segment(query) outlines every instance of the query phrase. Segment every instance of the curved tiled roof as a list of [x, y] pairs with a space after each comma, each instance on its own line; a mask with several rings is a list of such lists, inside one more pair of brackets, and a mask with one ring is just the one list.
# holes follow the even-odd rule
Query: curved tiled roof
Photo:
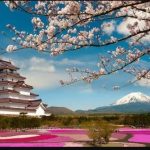
[[0, 103], [12, 102], [19, 103], [29, 104], [32, 103], [40, 103], [43, 101], [41, 99], [33, 100], [28, 100], [18, 99], [6, 98], [2, 98], [1, 100], [0, 98]]
[[39, 95], [34, 93], [30, 93], [31, 96], [39, 96]]
[[3, 72], [4, 73], [0, 73], [0, 77], [5, 77], [10, 76], [23, 79], [27, 79], [25, 77], [21, 76], [17, 73], [13, 73]]
[[14, 90], [4, 89], [5, 90], [0, 90], [0, 93], [19, 93], [19, 92]]
[[26, 79], [26, 78], [21, 76], [17, 73], [11, 73], [5, 72], [7, 73], [0, 73], [0, 77], [8, 77], [9, 76], [18, 78], [22, 79]]
[[0, 69], [10, 69], [15, 70], [20, 69], [18, 67], [14, 66], [11, 62], [2, 60], [0, 58]]
[[31, 108], [16, 108], [3, 106], [0, 106], [0, 109], [13, 110], [17, 110], [30, 111], [36, 111], [36, 109], [34, 108], [29, 109]]
[[29, 89], [33, 89], [33, 87], [29, 85], [25, 84], [21, 85], [17, 84], [13, 87], [25, 88]]
[[[16, 99], [4, 98], [6, 99], [0, 99], [0, 103], [10, 103], [11, 102], [17, 104], [17, 103], [20, 104], [18, 103], [22, 104], [26, 104], [24, 109], [35, 109], [42, 104], [42, 100], [41, 99], [37, 100], [29, 100], [31, 101], [26, 100]], [[8, 107], [6, 106], [0, 106], [1, 107]], [[12, 108], [11, 106], [10, 108]], [[22, 107], [21, 109], [23, 109]], [[44, 107], [45, 109], [45, 106]]]

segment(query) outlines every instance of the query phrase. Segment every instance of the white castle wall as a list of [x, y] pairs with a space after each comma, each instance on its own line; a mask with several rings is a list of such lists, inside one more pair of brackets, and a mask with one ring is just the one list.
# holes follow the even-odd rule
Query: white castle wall
[[20, 113], [20, 112], [16, 110], [15, 112], [15, 110], [11, 111], [13, 110], [8, 110], [0, 109], [0, 114], [7, 115], [19, 115]]
[[20, 92], [20, 94], [25, 95], [30, 95], [30, 89], [22, 88], [16, 88], [13, 90]]
[[13, 88], [13, 86], [11, 85], [0, 85], [0, 90], [5, 90], [6, 89], [18, 91], [21, 95], [25, 95], [29, 96], [30, 94], [30, 89], [24, 88], [20, 87], [22, 88]]
[[9, 89], [9, 90], [13, 90], [13, 87], [10, 85], [0, 85], [0, 90]]
[[[0, 109], [0, 114], [7, 115], [20, 115], [21, 111], [22, 112], [24, 111], [14, 110], [10, 110]], [[31, 116], [35, 116], [39, 117], [36, 115], [36, 111], [34, 112], [28, 112], [27, 115]]]
[[41, 106], [39, 106], [36, 110], [36, 114], [37, 116], [44, 115], [45, 115], [45, 112]]
[[[27, 111], [29, 112], [25, 115], [30, 116], [39, 117], [43, 115], [46, 115], [44, 110], [42, 110], [44, 109], [40, 107], [42, 106], [39, 106], [36, 111], [30, 112], [32, 111]], [[10, 110], [0, 109], [0, 114], [7, 115], [21, 115], [19, 114], [24, 111], [19, 110]], [[46, 114], [49, 115], [51, 114]]]

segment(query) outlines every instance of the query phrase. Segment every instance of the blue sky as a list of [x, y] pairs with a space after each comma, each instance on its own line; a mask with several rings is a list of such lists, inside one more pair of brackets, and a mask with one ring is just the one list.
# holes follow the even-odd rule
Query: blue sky
[[[88, 67], [92, 69], [97, 69], [96, 65], [98, 62], [98, 55], [100, 52], [105, 54], [106, 50], [112, 50], [119, 45], [114, 45], [103, 48], [95, 48], [91, 47], [82, 49], [80, 51], [72, 52], [68, 52], [63, 54], [56, 57], [52, 57], [48, 54], [40, 53], [33, 50], [25, 50], [13, 53], [8, 53], [0, 57], [3, 58], [12, 60], [15, 64], [21, 68], [20, 73], [24, 76], [28, 78], [27, 81], [29, 83], [35, 85], [34, 92], [39, 94], [39, 97], [46, 103], [50, 106], [60, 106], [67, 107], [73, 110], [82, 109], [90, 109], [95, 108], [101, 106], [109, 105], [127, 94], [133, 92], [142, 92], [145, 94], [150, 95], [150, 86], [144, 86], [137, 83], [133, 85], [127, 86], [115, 92], [112, 88], [113, 85], [125, 85], [127, 81], [135, 77], [120, 72], [114, 75], [110, 75], [106, 77], [103, 77], [95, 81], [91, 84], [87, 84], [82, 82], [67, 86], [63, 87], [59, 86], [59, 79], [66, 79], [69, 77], [65, 72], [65, 68], [73, 66], [77, 66], [81, 68], [85, 68]], [[21, 30], [25, 30], [32, 33], [32, 27], [31, 20], [32, 16], [18, 11], [11, 11], [2, 3], [0, 3], [0, 21], [1, 19], [0, 27], [0, 31], [5, 31], [11, 37], [10, 33], [5, 27], [6, 24], [10, 24], [15, 25], [17, 29]], [[11, 42], [8, 39], [0, 34], [0, 39], [1, 47], [7, 47], [5, 46]], [[146, 57], [144, 60], [146, 64], [150, 61]], [[122, 42], [121, 45], [127, 45], [127, 42]]]

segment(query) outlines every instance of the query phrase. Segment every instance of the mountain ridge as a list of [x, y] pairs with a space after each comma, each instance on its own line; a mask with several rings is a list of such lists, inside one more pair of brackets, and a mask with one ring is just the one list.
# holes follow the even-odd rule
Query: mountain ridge
[[150, 96], [148, 96], [140, 92], [134, 92], [132, 93], [131, 93], [125, 96], [118, 100], [114, 103], [111, 105], [120, 105], [130, 103], [134, 103], [138, 102], [145, 103], [150, 103]]
[[51, 113], [55, 115], [61, 115], [74, 114], [75, 112], [70, 109], [69, 109], [65, 107], [63, 107], [51, 106], [47, 108], [46, 111], [46, 112]]
[[75, 112], [80, 113], [135, 113], [146, 112], [150, 112], [150, 97], [140, 92], [135, 92], [131, 93], [125, 96], [118, 100], [114, 103], [109, 106], [97, 107], [97, 108], [84, 111], [85, 110], [78, 110]]

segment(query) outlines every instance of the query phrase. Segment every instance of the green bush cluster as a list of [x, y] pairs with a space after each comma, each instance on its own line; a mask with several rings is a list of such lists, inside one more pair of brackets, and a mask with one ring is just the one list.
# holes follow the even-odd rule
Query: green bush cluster
[[123, 124], [127, 125], [131, 125], [137, 127], [149, 127], [150, 125], [150, 113], [146, 113], [148, 114], [144, 114], [130, 115], [126, 115], [124, 118]]
[[0, 116], [0, 129], [9, 129], [24, 128], [31, 128], [40, 127], [41, 125], [41, 120], [40, 118], [28, 117], [24, 116], [14, 117]]

